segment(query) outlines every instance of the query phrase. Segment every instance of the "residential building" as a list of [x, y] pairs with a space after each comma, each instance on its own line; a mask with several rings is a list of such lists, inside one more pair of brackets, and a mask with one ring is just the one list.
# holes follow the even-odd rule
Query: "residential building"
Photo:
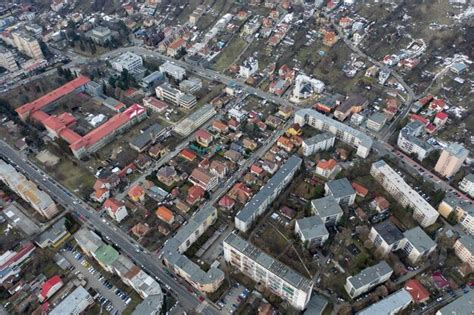
[[465, 235], [463, 236], [462, 236], [455, 242], [454, 247], [455, 253], [458, 258], [465, 263], [466, 263], [470, 266], [471, 270], [474, 270], [474, 237], [471, 235]]
[[352, 95], [350, 95], [347, 99], [342, 102], [340, 106], [337, 107], [334, 113], [334, 115], [338, 120], [343, 121], [352, 113], [357, 113], [361, 111], [368, 106], [369, 102], [366, 98], [360, 95], [356, 94]]
[[307, 247], [322, 246], [326, 242], [329, 237], [329, 233], [322, 219], [318, 216], [311, 216], [296, 220], [295, 228], [295, 232], [299, 237], [303, 243]]
[[61, 301], [49, 314], [52, 315], [61, 315], [70, 314], [72, 315], [81, 314], [90, 306], [94, 303], [94, 299], [84, 287], [80, 286], [68, 294], [66, 298]]
[[66, 219], [67, 218], [63, 217], [58, 220], [45, 231], [35, 238], [35, 243], [41, 248], [45, 248], [50, 246], [54, 248], [61, 246], [66, 239], [71, 235], [66, 227]]
[[[303, 313], [303, 315], [323, 315], [325, 310], [329, 303], [327, 299], [327, 298], [322, 295], [318, 294], [313, 294], [308, 304], [306, 309]], [[258, 315], [262, 315], [261, 313]], [[266, 315], [270, 315], [272, 314], [268, 314]]]
[[180, 50], [186, 47], [186, 41], [181, 37], [180, 37], [176, 39], [167, 46], [167, 50], [166, 52], [168, 56], [174, 57], [178, 54]]
[[370, 116], [369, 117], [367, 121], [367, 128], [369, 129], [377, 132], [381, 130], [384, 126], [387, 120], [387, 118], [385, 114], [380, 112], [376, 112]]
[[179, 81], [183, 80], [186, 74], [186, 70], [183, 68], [178, 66], [173, 63], [167, 61], [159, 67], [159, 71], [164, 74], [166, 74], [173, 78], [177, 81]]
[[202, 80], [196, 77], [191, 77], [191, 78], [184, 80], [179, 83], [179, 88], [183, 91], [187, 93], [195, 93], [199, 91], [202, 87]]
[[132, 313], [132, 315], [157, 315], [161, 314], [161, 310], [163, 305], [164, 298], [163, 294], [160, 294], [156, 295], [151, 295], [147, 297], [136, 306]]
[[435, 171], [445, 177], [450, 177], [454, 176], [461, 167], [465, 160], [467, 159], [469, 152], [462, 144], [458, 143], [451, 143], [445, 148], [444, 148], [435, 166]]
[[403, 232], [404, 238], [400, 247], [406, 256], [410, 264], [414, 265], [418, 263], [422, 258], [426, 257], [432, 253], [435, 249], [437, 245], [420, 227], [416, 227]]
[[138, 55], [131, 52], [126, 52], [112, 60], [111, 64], [112, 66], [116, 71], [121, 72], [125, 69], [126, 70], [131, 74], [134, 74], [139, 72], [142, 71], [143, 67], [143, 58]]
[[474, 174], [471, 173], [471, 174], [466, 175], [463, 179], [459, 184], [459, 186], [460, 190], [461, 190], [473, 198], [474, 198]]
[[250, 77], [258, 71], [258, 61], [256, 58], [250, 57], [249, 58], [245, 60], [241, 66], [240, 65], [239, 75], [246, 79]]
[[213, 139], [213, 136], [207, 131], [203, 129], [199, 129], [195, 134], [196, 142], [202, 146], [208, 148], [211, 143]]
[[128, 214], [126, 207], [124, 203], [114, 198], [110, 198], [105, 201], [103, 207], [111, 218], [118, 222], [121, 222]]
[[147, 92], [154, 91], [154, 90], [160, 83], [165, 81], [165, 77], [164, 74], [158, 71], [157, 71], [152, 72], [152, 73], [140, 80], [139, 85]]
[[430, 152], [434, 149], [434, 147], [419, 137], [425, 126], [422, 122], [416, 120], [409, 123], [404, 127], [400, 131], [397, 140], [397, 146], [404, 152], [408, 154], [416, 154], [417, 158], [421, 161], [428, 156]]
[[429, 300], [430, 296], [429, 292], [417, 279], [413, 278], [406, 282], [404, 288], [412, 297], [413, 302], [417, 304], [421, 303], [425, 303]]
[[363, 158], [367, 157], [373, 144], [373, 140], [368, 135], [346, 125], [311, 109], [301, 109], [296, 112], [295, 115], [294, 121], [303, 127], [306, 123], [315, 128], [325, 132], [329, 132], [335, 135], [337, 139], [357, 148], [357, 155]]
[[166, 266], [173, 272], [182, 278], [199, 291], [207, 293], [215, 292], [221, 285], [225, 278], [224, 272], [216, 267], [211, 266], [208, 271], [204, 271], [183, 253], [217, 220], [217, 209], [211, 206], [203, 207], [191, 217], [186, 224], [181, 226], [174, 237], [166, 241], [160, 253], [160, 258], [164, 260]]
[[315, 170], [316, 174], [317, 174], [323, 177], [328, 178], [332, 176], [338, 169], [336, 160], [332, 159], [325, 161], [327, 160], [321, 159], [323, 160], [319, 160], [316, 166]]
[[327, 113], [333, 112], [337, 106], [339, 106], [344, 99], [344, 97], [340, 94], [335, 94], [325, 95], [320, 97], [316, 104], [313, 107], [314, 109]]
[[312, 137], [303, 140], [302, 147], [304, 157], [305, 156], [309, 156], [319, 151], [325, 151], [331, 148], [334, 144], [336, 136], [333, 133], [326, 132], [319, 134]]
[[403, 288], [398, 291], [388, 296], [355, 314], [360, 315], [371, 315], [375, 314], [380, 315], [393, 315], [398, 314], [412, 303], [412, 297], [408, 291]]
[[212, 191], [218, 184], [218, 177], [212, 174], [212, 173], [205, 169], [201, 168], [195, 168], [192, 172], [189, 178], [189, 182], [190, 181], [194, 184], [199, 186], [205, 190], [208, 191]]
[[333, 180], [325, 183], [325, 196], [331, 196], [341, 205], [351, 206], [355, 201], [356, 193], [351, 184], [347, 178], [340, 178], [342, 179]]
[[145, 198], [145, 192], [143, 188], [140, 184], [135, 184], [129, 189], [128, 194], [129, 198], [134, 202], [143, 202]]
[[314, 283], [310, 280], [305, 278], [288, 267], [262, 251], [235, 234], [231, 233], [223, 242], [225, 260], [233, 266], [255, 281], [261, 283], [274, 293], [290, 303], [294, 307], [299, 310], [305, 309], [310, 299]]
[[112, 39], [112, 31], [107, 27], [101, 26], [97, 26], [85, 34], [91, 39], [91, 40], [100, 45], [106, 45], [106, 43]]
[[209, 104], [205, 104], [205, 105], [201, 107], [197, 110], [192, 113], [186, 118], [174, 125], [173, 130], [177, 133], [182, 136], [187, 136], [202, 125], [208, 120], [212, 118], [216, 114], [216, 110], [213, 106]]
[[297, 99], [306, 99], [315, 95], [316, 94], [321, 94], [324, 90], [325, 84], [321, 81], [311, 77], [301, 74], [296, 77], [295, 82], [295, 86], [293, 91], [292, 96]]
[[0, 180], [4, 182], [7, 186], [24, 200], [30, 204], [38, 213], [47, 219], [53, 218], [59, 211], [53, 199], [46, 193], [40, 190], [35, 183], [27, 179], [24, 175], [20, 173], [12, 166], [6, 163], [2, 160], [0, 160]]
[[18, 70], [18, 66], [14, 57], [13, 53], [9, 50], [5, 48], [1, 47], [0, 48], [0, 66], [11, 72], [17, 71]]
[[153, 123], [153, 124], [144, 130], [137, 136], [129, 142], [130, 147], [136, 151], [141, 152], [145, 151], [148, 147], [157, 141], [160, 136], [161, 136], [165, 129], [163, 129], [161, 125], [157, 123]]
[[357, 275], [347, 277], [345, 285], [345, 289], [349, 296], [354, 299], [364, 293], [368, 292], [376, 286], [388, 280], [391, 276], [393, 272], [392, 268], [384, 261], [382, 261], [377, 264], [373, 266], [367, 268], [363, 270]]
[[159, 219], [165, 222], [170, 225], [174, 223], [174, 216], [173, 212], [166, 207], [165, 206], [161, 206], [156, 210], [156, 214]]
[[46, 280], [41, 287], [40, 293], [38, 294], [38, 298], [41, 303], [45, 302], [47, 300], [55, 294], [63, 285], [64, 284], [60, 277], [61, 276], [56, 275]]
[[466, 230], [469, 234], [474, 235], [474, 204], [471, 202], [458, 197], [451, 193], [447, 193], [445, 197], [438, 207], [438, 211], [443, 217], [448, 218], [450, 214], [454, 211], [455, 216], [458, 221]]
[[333, 225], [337, 224], [343, 215], [343, 211], [338, 202], [332, 196], [322, 197], [323, 198], [315, 199], [311, 200], [311, 209], [313, 214], [321, 218], [324, 224], [329, 225]]
[[423, 227], [431, 226], [437, 219], [439, 215], [437, 211], [432, 206], [404, 181], [402, 177], [395, 172], [384, 160], [380, 160], [372, 164], [371, 170], [371, 174], [385, 189], [388, 192], [404, 207], [409, 207], [413, 209], [413, 218]]
[[196, 105], [196, 97], [190, 94], [184, 93], [177, 89], [173, 87], [168, 83], [164, 83], [158, 86], [157, 86], [155, 90], [157, 98], [165, 101], [182, 107], [186, 109], [190, 109]]
[[157, 113], [161, 113], [165, 112], [168, 107], [168, 104], [155, 98], [156, 97], [145, 97], [143, 100], [143, 106]]
[[27, 242], [22, 245], [18, 251], [8, 250], [1, 255], [0, 256], [0, 285], [11, 276], [18, 275], [21, 271], [21, 264], [30, 258], [32, 254], [36, 247], [31, 242]]
[[12, 38], [13, 40], [13, 44], [22, 52], [30, 57], [34, 59], [44, 59], [44, 55], [37, 39], [33, 37], [27, 33], [23, 31], [18, 30], [11, 33]]
[[472, 314], [473, 307], [474, 303], [474, 290], [470, 290], [469, 292], [464, 294], [460, 297], [456, 299], [452, 302], [438, 310], [435, 315], [455, 315], [468, 314]]
[[274, 200], [291, 180], [299, 168], [303, 160], [296, 155], [292, 155], [278, 171], [242, 209], [235, 215], [235, 225], [241, 232], [247, 232], [257, 217], [264, 213], [266, 209]]
[[369, 238], [372, 242], [378, 251], [383, 255], [385, 255], [392, 251], [395, 251], [401, 248], [404, 239], [404, 235], [402, 233], [390, 220], [386, 220], [373, 226], [372, 227], [369, 234]]

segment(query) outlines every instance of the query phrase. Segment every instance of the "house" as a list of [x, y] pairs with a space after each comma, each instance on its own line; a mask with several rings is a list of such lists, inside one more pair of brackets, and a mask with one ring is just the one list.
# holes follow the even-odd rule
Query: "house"
[[227, 166], [226, 164], [216, 160], [213, 160], [210, 165], [209, 169], [211, 173], [212, 174], [217, 176], [221, 179], [223, 179], [226, 177], [228, 170]]
[[387, 118], [385, 114], [380, 112], [376, 112], [370, 116], [369, 117], [367, 121], [367, 128], [374, 131], [378, 132], [384, 127], [387, 120]]
[[197, 156], [197, 155], [190, 150], [186, 148], [180, 152], [180, 156], [185, 159], [191, 162], [195, 160]]
[[244, 148], [250, 150], [250, 151], [254, 151], [257, 147], [258, 146], [257, 142], [254, 141], [249, 138], [245, 138], [242, 140], [242, 144]]
[[[44, 248], [49, 247], [56, 248], [62, 245], [66, 239], [71, 235], [66, 227], [66, 220], [64, 216], [58, 220], [42, 233], [36, 237], [35, 242], [40, 248]], [[7, 213], [9, 212], [9, 208], [7, 208]], [[16, 220], [20, 220], [17, 216]]]
[[323, 177], [328, 178], [332, 176], [338, 168], [337, 169], [337, 164], [336, 160], [332, 159], [328, 160], [320, 159], [322, 160], [319, 160], [316, 166], [315, 173]]
[[316, 216], [320, 217], [324, 224], [328, 225], [328, 226], [337, 224], [342, 217], [343, 211], [341, 207], [337, 201], [331, 196], [326, 196], [328, 197], [324, 197], [317, 199], [311, 200], [311, 207], [312, 213]]
[[197, 185], [204, 189], [206, 191], [210, 191], [214, 189], [218, 184], [218, 177], [214, 175], [207, 170], [202, 168], [195, 168], [188, 179], [195, 185]]
[[226, 210], [231, 210], [235, 205], [235, 200], [230, 197], [227, 195], [226, 195], [220, 199], [218, 203], [219, 207], [220, 207]]
[[143, 100], [143, 106], [147, 108], [154, 112], [158, 113], [162, 113], [166, 111], [168, 108], [168, 104], [154, 97], [149, 96], [151, 97], [145, 97]]
[[158, 170], [156, 175], [158, 180], [164, 184], [169, 187], [172, 187], [179, 179], [179, 177], [174, 167], [168, 165], [163, 167]]
[[402, 242], [404, 238], [403, 234], [390, 220], [386, 220], [373, 226], [372, 227], [369, 234], [369, 238], [377, 249], [382, 255], [385, 255], [392, 251], [395, 251], [401, 248]]
[[147, 235], [150, 230], [150, 228], [147, 223], [143, 224], [144, 223], [138, 223], [132, 227], [131, 230], [132, 234], [138, 238], [141, 238]]
[[220, 133], [226, 133], [230, 130], [229, 129], [228, 125], [219, 120], [214, 120], [212, 124], [212, 128], [216, 131]]
[[352, 186], [347, 178], [342, 178], [325, 183], [325, 196], [333, 196], [338, 203], [342, 205], [346, 205], [349, 206], [353, 204], [355, 199], [356, 193]]
[[286, 120], [287, 119], [294, 113], [293, 108], [289, 106], [280, 106], [277, 115], [279, 116]]
[[107, 212], [111, 218], [118, 222], [121, 222], [128, 214], [127, 210], [123, 202], [116, 200], [118, 199], [112, 198], [108, 198], [105, 202], [103, 207]]
[[352, 185], [352, 187], [355, 191], [358, 197], [359, 196], [365, 198], [369, 192], [368, 189], [361, 185], [357, 183], [353, 182]]
[[138, 184], [133, 186], [132, 186], [128, 192], [128, 195], [131, 200], [135, 202], [139, 202], [144, 201], [145, 193], [144, 189]]
[[352, 94], [354, 95], [351, 95], [338, 106], [334, 113], [334, 115], [338, 120], [343, 121], [352, 113], [357, 113], [361, 111], [368, 106], [369, 102], [366, 98], [362, 96], [357, 94]]
[[138, 169], [143, 171], [144, 170], [150, 167], [152, 163], [152, 159], [148, 156], [144, 154], [139, 154], [135, 160], [134, 163], [138, 168]]
[[446, 122], [448, 118], [448, 114], [444, 112], [439, 112], [435, 115], [434, 122], [433, 120], [434, 125], [438, 126], [439, 127], [445, 125]]
[[110, 192], [108, 189], [104, 188], [100, 188], [96, 190], [90, 195], [90, 198], [94, 201], [99, 203], [103, 203], [106, 199], [110, 197]]
[[331, 95], [326, 95], [321, 97], [313, 107], [315, 109], [326, 113], [330, 113], [334, 111], [337, 106], [339, 106], [344, 99], [343, 95], [337, 94], [333, 94]]
[[205, 195], [205, 191], [202, 187], [195, 185], [188, 189], [186, 201], [190, 206], [195, 205], [195, 204], [203, 199]]
[[338, 37], [335, 32], [331, 31], [324, 30], [323, 33], [323, 45], [331, 47], [338, 41]]
[[295, 123], [290, 126], [291, 127], [287, 130], [287, 134], [291, 136], [301, 136], [302, 134], [302, 130], [301, 126], [297, 123]]
[[373, 266], [366, 268], [356, 275], [347, 277], [346, 282], [344, 286], [347, 293], [353, 299], [370, 290], [376, 286], [388, 280], [391, 276], [393, 272], [392, 268], [384, 261], [382, 261], [377, 264]]
[[296, 216], [296, 211], [293, 209], [287, 206], [284, 206], [280, 208], [280, 212], [282, 216], [286, 217], [289, 220], [291, 220], [295, 218]]
[[198, 143], [202, 146], [204, 147], [208, 147], [212, 141], [213, 140], [213, 136], [210, 133], [203, 129], [199, 129], [195, 134], [195, 138]]
[[224, 153], [224, 157], [229, 160], [235, 163], [239, 163], [241, 161], [242, 157], [241, 153], [238, 152], [234, 150], [228, 150]]
[[251, 189], [247, 187], [244, 183], [239, 182], [234, 185], [229, 192], [228, 195], [232, 198], [244, 204], [246, 204], [248, 200], [249, 200], [253, 193]]
[[160, 206], [156, 211], [156, 216], [161, 220], [165, 222], [170, 225], [173, 224], [175, 218], [173, 212], [166, 207], [164, 206]]
[[257, 175], [259, 178], [263, 173], [264, 172], [263, 169], [261, 167], [255, 164], [252, 164], [250, 168], [250, 172], [253, 174]]
[[144, 130], [137, 136], [129, 142], [130, 147], [138, 152], [142, 152], [155, 142], [156, 142], [161, 135], [162, 135], [165, 130], [160, 124], [154, 123], [149, 127]]
[[148, 149], [148, 154], [153, 158], [159, 158], [166, 153], [167, 149], [166, 148], [163, 144], [159, 143], [150, 147], [149, 151]]
[[429, 291], [421, 284], [421, 282], [414, 278], [412, 278], [405, 283], [404, 287], [407, 292], [411, 295], [413, 302], [417, 304], [424, 303], [428, 301], [430, 297]]
[[380, 213], [387, 211], [389, 208], [390, 204], [387, 199], [386, 199], [382, 196], [378, 196], [370, 203], [371, 207]]
[[186, 42], [183, 37], [179, 37], [168, 45], [167, 50], [167, 55], [171, 57], [173, 57], [177, 55], [179, 53], [180, 49], [184, 48], [186, 46]]
[[312, 216], [301, 219], [296, 220], [295, 228], [295, 232], [299, 237], [306, 247], [322, 246], [329, 237], [329, 233], [327, 230], [325, 225], [321, 219], [317, 216]]
[[47, 300], [55, 294], [64, 284], [60, 276], [56, 275], [52, 277], [45, 281], [41, 287], [40, 293], [38, 294], [38, 298], [41, 303], [45, 302]]
[[285, 151], [289, 153], [294, 149], [294, 145], [290, 139], [284, 136], [280, 136], [277, 141], [277, 146], [284, 149]]

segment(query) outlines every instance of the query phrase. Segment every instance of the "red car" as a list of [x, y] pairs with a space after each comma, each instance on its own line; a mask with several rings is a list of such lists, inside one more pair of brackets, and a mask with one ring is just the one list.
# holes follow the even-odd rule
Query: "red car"
[[200, 297], [198, 298], [200, 302], [202, 302], [206, 299], [202, 296], [198, 296]]

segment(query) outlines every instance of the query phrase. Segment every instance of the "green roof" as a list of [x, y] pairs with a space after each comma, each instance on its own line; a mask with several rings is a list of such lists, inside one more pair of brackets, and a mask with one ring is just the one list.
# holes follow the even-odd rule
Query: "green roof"
[[105, 265], [110, 265], [118, 258], [119, 254], [112, 246], [108, 245], [104, 245], [97, 249], [94, 254], [97, 260], [104, 264]]

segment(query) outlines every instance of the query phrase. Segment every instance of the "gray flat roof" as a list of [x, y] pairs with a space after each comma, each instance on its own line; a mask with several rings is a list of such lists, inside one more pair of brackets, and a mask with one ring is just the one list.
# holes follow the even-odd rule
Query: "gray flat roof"
[[445, 149], [446, 151], [460, 159], [463, 159], [467, 157], [469, 153], [469, 152], [462, 144], [453, 142], [454, 143], [450, 143]]
[[141, 82], [142, 82], [148, 85], [152, 83], [158, 79], [160, 80], [164, 79], [164, 75], [159, 71], [155, 71], [150, 74], [142, 79]]
[[160, 134], [163, 129], [161, 125], [157, 123], [155, 123], [149, 127], [143, 131], [144, 132], [139, 135], [131, 140], [130, 145], [134, 146], [138, 148], [142, 148], [149, 144], [152, 140], [152, 138], [156, 137]]
[[387, 314], [388, 314], [398, 309], [411, 303], [412, 302], [412, 298], [409, 292], [404, 289], [402, 289], [388, 296], [355, 314], [360, 315]]
[[474, 236], [470, 235], [464, 235], [457, 240], [462, 243], [465, 248], [469, 250], [471, 254], [474, 253]]
[[368, 119], [375, 122], [379, 124], [382, 124], [386, 122], [387, 118], [385, 114], [380, 112], [375, 112], [377, 113], [372, 114]]
[[468, 293], [455, 300], [444, 307], [438, 310], [438, 313], [442, 315], [455, 315], [472, 314], [474, 307], [474, 290], [470, 290]]
[[292, 172], [300, 166], [302, 159], [295, 155], [292, 155], [286, 162], [284, 165], [282, 165], [275, 175], [264, 185], [258, 193], [254, 195], [252, 199], [245, 205], [243, 209], [239, 211], [235, 217], [244, 222], [248, 222], [248, 221], [253, 219], [255, 213], [260, 207], [263, 203], [267, 202], [267, 199], [273, 196], [274, 189]]
[[331, 193], [334, 198], [340, 198], [355, 194], [355, 191], [347, 178], [339, 178], [341, 179], [334, 180], [326, 183]]
[[403, 239], [404, 237], [403, 233], [389, 220], [385, 220], [385, 221], [379, 223], [373, 226], [373, 227], [382, 238], [387, 244], [391, 245]]
[[312, 217], [307, 217], [297, 220], [296, 223], [300, 230], [303, 235], [304, 239], [311, 240], [323, 236], [328, 235], [329, 233], [325, 225], [322, 220], [319, 216], [310, 216]]
[[303, 142], [308, 145], [318, 144], [319, 143], [323, 141], [326, 141], [332, 138], [335, 138], [335, 135], [331, 133], [327, 132], [319, 134], [304, 140]]
[[314, 294], [311, 298], [307, 306], [307, 308], [304, 312], [304, 315], [319, 315], [323, 314], [324, 311], [328, 304], [328, 300], [323, 296], [319, 294]]
[[339, 204], [334, 198], [333, 196], [327, 196], [321, 198], [312, 200], [311, 203], [313, 210], [313, 212], [317, 212], [319, 216], [323, 218], [343, 214], [343, 211]]
[[436, 242], [435, 242], [418, 226], [416, 227], [406, 231], [403, 233], [404, 235], [411, 244], [421, 253], [430, 249], [436, 246]]
[[308, 292], [312, 289], [312, 282], [295, 271], [272, 257], [248, 242], [239, 236], [233, 233], [231, 233], [223, 242], [227, 243], [253, 260], [263, 267], [290, 284], [296, 288]]
[[392, 268], [384, 261], [382, 261], [377, 264], [369, 267], [363, 270], [359, 273], [346, 279], [351, 283], [352, 283], [353, 287], [357, 289], [362, 287], [372, 282], [377, 280], [381, 277], [390, 273], [393, 272]]
[[55, 242], [58, 237], [62, 237], [68, 232], [65, 226], [66, 219], [67, 218], [63, 217], [58, 220], [49, 228], [38, 236], [36, 240], [36, 242], [40, 244], [44, 242], [49, 240]]

